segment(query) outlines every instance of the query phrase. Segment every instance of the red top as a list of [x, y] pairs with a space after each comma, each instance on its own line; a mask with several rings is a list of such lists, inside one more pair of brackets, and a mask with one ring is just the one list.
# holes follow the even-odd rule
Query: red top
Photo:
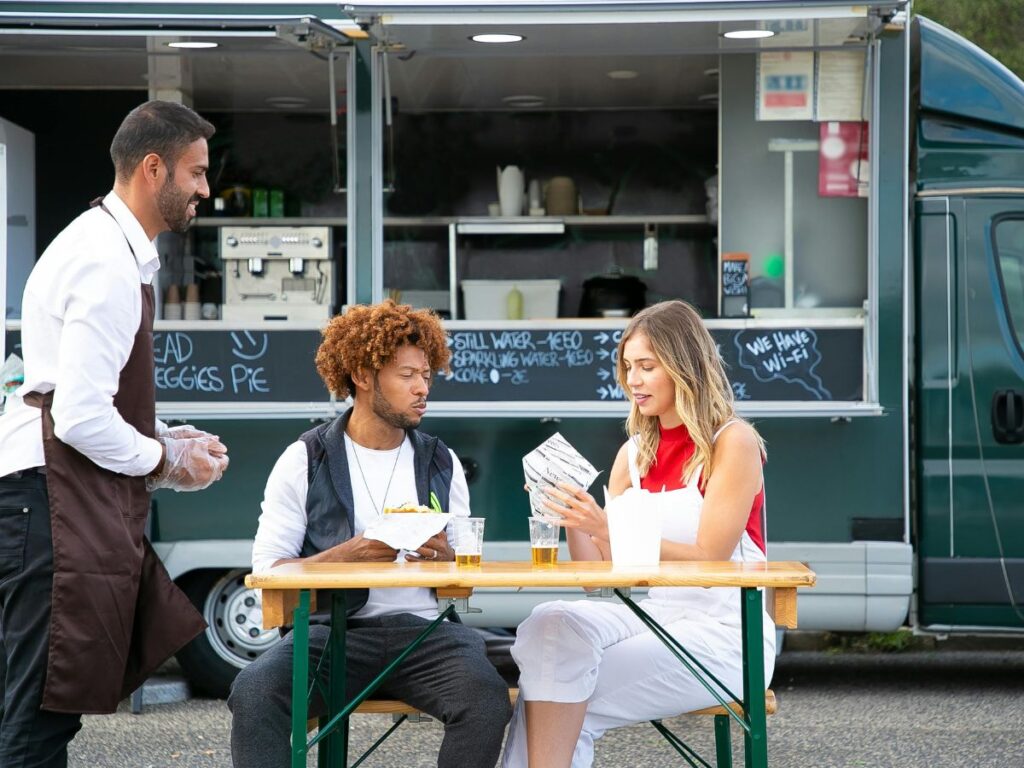
[[[667, 429], [659, 426], [660, 437], [655, 460], [648, 472], [641, 480], [641, 487], [651, 492], [671, 491], [686, 487], [681, 477], [681, 469], [694, 453], [696, 446], [684, 424], [675, 428]], [[746, 531], [754, 543], [762, 552], [766, 552], [762, 511], [764, 506], [764, 489], [763, 485], [755, 496], [746, 527]]]

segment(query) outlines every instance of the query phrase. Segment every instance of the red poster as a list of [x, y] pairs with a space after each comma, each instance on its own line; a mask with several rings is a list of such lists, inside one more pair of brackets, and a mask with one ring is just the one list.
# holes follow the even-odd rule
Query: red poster
[[869, 138], [867, 122], [841, 122], [832, 121], [820, 123], [819, 174], [819, 195], [825, 197], [866, 197], [868, 193], [869, 170], [868, 157], [868, 144]]

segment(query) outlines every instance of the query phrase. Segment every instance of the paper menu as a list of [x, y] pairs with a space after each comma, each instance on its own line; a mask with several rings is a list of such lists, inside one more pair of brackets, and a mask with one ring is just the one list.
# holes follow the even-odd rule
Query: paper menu
[[546, 495], [543, 490], [564, 481], [587, 490], [599, 473], [587, 459], [583, 456], [559, 433], [555, 433], [522, 459], [526, 485], [530, 490], [531, 511], [534, 516], [549, 517], [556, 515], [541, 503]]

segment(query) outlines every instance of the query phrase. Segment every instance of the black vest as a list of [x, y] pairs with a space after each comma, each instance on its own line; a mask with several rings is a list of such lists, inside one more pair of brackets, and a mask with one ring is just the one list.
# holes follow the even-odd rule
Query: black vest
[[[353, 537], [355, 524], [354, 506], [351, 481], [344, 440], [346, 426], [352, 413], [351, 408], [333, 421], [319, 426], [302, 434], [301, 439], [306, 446], [308, 461], [308, 488], [306, 504], [307, 525], [300, 556], [307, 557], [324, 551]], [[408, 434], [414, 450], [414, 465], [415, 481], [419, 503], [428, 507], [431, 491], [435, 494], [443, 510], [448, 511], [453, 465], [451, 454], [445, 444], [437, 438], [415, 430], [409, 430]], [[347, 615], [351, 615], [365, 605], [369, 591], [364, 590], [345, 590]], [[330, 617], [330, 591], [320, 589], [317, 594], [317, 618], [321, 623]]]

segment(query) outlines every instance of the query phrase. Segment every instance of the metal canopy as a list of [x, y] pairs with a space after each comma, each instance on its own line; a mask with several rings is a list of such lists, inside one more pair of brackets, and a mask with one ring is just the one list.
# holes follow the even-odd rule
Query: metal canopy
[[345, 11], [354, 18], [364, 19], [375, 16], [392, 17], [401, 23], [462, 23], [468, 16], [480, 22], [503, 23], [518, 15], [522, 23], [550, 23], [555, 19], [566, 24], [592, 23], [610, 15], [628, 16], [635, 21], [709, 21], [801, 18], [808, 19], [862, 17], [870, 13], [885, 16], [904, 8], [909, 0], [868, 0], [861, 2], [846, 0], [637, 0], [631, 3], [620, 0], [520, 0], [516, 2], [482, 2], [478, 0], [394, 0], [390, 2], [352, 2], [344, 4]]
[[[145, 90], [160, 86], [149, 66], [156, 59], [187, 59], [194, 76], [194, 106], [205, 111], [280, 111], [277, 100], [291, 111], [320, 113], [328, 108], [328, 71], [325, 61], [330, 51], [351, 47], [352, 42], [342, 31], [316, 18], [278, 15], [184, 15], [179, 5], [173, 14], [155, 14], [168, 3], [146, 6], [147, 13], [139, 13], [140, 3], [37, 3], [0, 3], [0, 90]], [[216, 41], [217, 48], [209, 50], [182, 50], [165, 46], [169, 41]], [[33, 6], [22, 13], [13, 13], [12, 6]], [[196, 10], [225, 11], [224, 4]], [[346, 21], [343, 25], [356, 29], [354, 22]]]

